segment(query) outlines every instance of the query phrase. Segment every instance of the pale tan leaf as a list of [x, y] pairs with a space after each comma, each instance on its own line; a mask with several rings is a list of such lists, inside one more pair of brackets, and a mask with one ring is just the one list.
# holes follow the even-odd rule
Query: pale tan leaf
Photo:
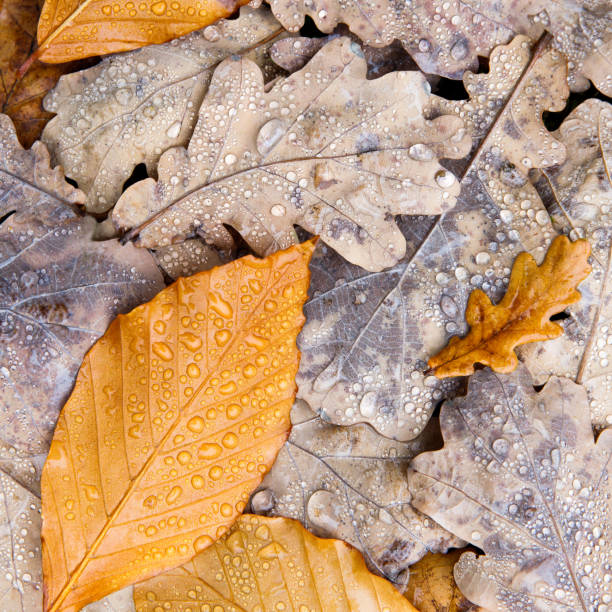
[[133, 591], [137, 612], [154, 612], [157, 608], [170, 612], [186, 612], [189, 607], [199, 610], [224, 610], [228, 612], [279, 612], [292, 610], [298, 612], [418, 612], [390, 583], [369, 573], [361, 555], [345, 543], [338, 540], [317, 538], [304, 529], [298, 522], [284, 518], [269, 518], [243, 514], [225, 537], [182, 567], [137, 585]]
[[519, 609], [541, 612], [587, 612], [606, 608], [612, 597], [611, 565], [612, 552], [608, 544], [612, 535], [610, 460], [612, 456], [612, 430], [603, 431], [595, 445], [585, 389], [567, 379], [553, 377], [540, 393], [535, 393], [529, 373], [522, 366], [509, 376], [498, 375], [487, 369], [478, 372], [470, 379], [468, 395], [445, 403], [441, 413], [441, 425], [445, 444], [442, 450], [422, 454], [413, 460], [408, 477], [413, 504], [445, 527], [484, 551], [483, 557], [465, 552], [455, 567], [454, 574], [459, 588], [468, 599], [492, 611], [514, 612]]
[[457, 380], [440, 381], [424, 374], [427, 359], [443, 347], [450, 336], [466, 333], [464, 312], [469, 293], [478, 287], [496, 301], [503, 295], [514, 259], [522, 251], [527, 251], [540, 263], [554, 234], [547, 212], [526, 174], [533, 165], [563, 161], [566, 147], [546, 132], [540, 118], [545, 109], [560, 109], [567, 94], [565, 62], [560, 55], [540, 44], [531, 60], [523, 38], [492, 53], [490, 72], [477, 78], [470, 104], [459, 101], [448, 103], [474, 130], [474, 149], [470, 161], [463, 163], [462, 189], [456, 208], [435, 220], [404, 218], [401, 225], [408, 244], [407, 255], [398, 265], [382, 273], [368, 274], [320, 247], [312, 262], [311, 298], [306, 305], [307, 322], [299, 340], [302, 357], [298, 378], [298, 395], [322, 413], [322, 417], [342, 426], [365, 421], [384, 435], [400, 440], [413, 439], [423, 430], [439, 398], [452, 392]]
[[267, 59], [269, 44], [284, 35], [278, 23], [263, 9], [256, 12], [245, 6], [237, 20], [224, 20], [172, 42], [106, 58], [92, 68], [63, 77], [44, 101], [46, 110], [57, 113], [45, 129], [42, 138], [49, 148], [55, 162], [63, 164], [69, 177], [73, 178], [87, 195], [87, 209], [94, 212], [104, 212], [113, 206], [121, 193], [123, 185], [137, 164], [145, 163], [151, 176], [162, 152], [171, 147], [188, 143], [197, 119], [197, 112], [206, 91], [215, 66], [232, 54], [244, 54], [263, 67], [268, 78], [274, 74], [273, 64]]
[[118, 241], [93, 242], [96, 220], [81, 217], [72, 205], [82, 201], [84, 195], [66, 182], [60, 168], [50, 168], [48, 151], [42, 143], [36, 142], [30, 151], [24, 151], [18, 143], [10, 118], [0, 115], [0, 218], [5, 218], [0, 227], [0, 402], [5, 412], [0, 424], [0, 437], [19, 448], [45, 453], [61, 406], [73, 384], [83, 355], [101, 334], [114, 316], [131, 308], [154, 295], [162, 287], [162, 278], [150, 254], [130, 246], [121, 246]]
[[373, 271], [395, 264], [404, 254], [405, 242], [392, 217], [397, 214], [436, 214], [452, 207], [459, 187], [455, 177], [439, 165], [438, 157], [462, 157], [469, 145], [460, 119], [446, 115], [429, 122], [421, 114], [430, 97], [429, 84], [419, 72], [394, 72], [372, 81], [366, 81], [366, 63], [358, 45], [343, 37], [326, 44], [303, 69], [275, 83], [270, 91], [264, 92], [261, 70], [251, 61], [236, 56], [223, 62], [216, 70], [200, 111], [200, 117], [188, 148], [172, 148], [160, 158], [157, 182], [149, 178], [126, 189], [113, 211], [113, 220], [141, 245], [153, 248], [188, 238], [196, 232], [222, 248], [231, 239], [223, 224], [234, 226], [257, 253], [268, 253], [296, 242], [295, 224], [317, 235], [351, 261]]
[[181, 243], [169, 245], [156, 250], [153, 254], [158, 264], [170, 278], [175, 280], [180, 277], [190, 276], [198, 272], [210, 269], [223, 263], [219, 253], [216, 249], [207, 245], [202, 241], [198, 239], [191, 239]]
[[442, 551], [464, 544], [411, 506], [405, 475], [410, 460], [419, 453], [440, 446], [437, 419], [415, 440], [409, 443], [397, 442], [381, 436], [370, 427], [362, 424], [346, 428], [326, 423], [308, 409], [298, 404], [292, 410], [293, 428], [289, 439], [280, 452], [272, 469], [251, 499], [251, 507], [254, 512], [298, 519], [310, 532], [322, 537], [334, 537], [347, 542], [362, 552], [369, 568], [402, 588], [408, 580], [407, 568], [429, 551]]

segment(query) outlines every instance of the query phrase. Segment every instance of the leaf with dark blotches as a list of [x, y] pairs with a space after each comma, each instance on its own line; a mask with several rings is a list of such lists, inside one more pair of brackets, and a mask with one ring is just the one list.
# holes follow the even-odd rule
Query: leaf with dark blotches
[[305, 403], [298, 400], [292, 411], [293, 427], [289, 439], [281, 450], [272, 469], [251, 499], [251, 507], [254, 512], [295, 518], [316, 535], [341, 539], [360, 550], [371, 570], [391, 580], [400, 589], [408, 580], [407, 568], [429, 551], [445, 551], [451, 547], [461, 546], [463, 542], [411, 507], [405, 476], [410, 459], [419, 453], [440, 446], [437, 419], [414, 441], [405, 444], [382, 437], [366, 424], [360, 424], [346, 428], [326, 423], [313, 413]]
[[555, 228], [574, 239], [582, 237], [589, 241], [592, 251], [591, 263], [594, 270], [581, 285], [582, 300], [566, 309], [567, 319], [558, 322], [564, 327], [564, 335], [548, 343], [523, 348], [519, 353], [534, 375], [538, 384], [543, 384], [551, 374], [569, 377], [585, 387], [589, 396], [593, 423], [598, 429], [612, 425], [612, 313], [612, 105], [602, 101], [593, 99], [583, 103], [567, 117], [555, 135], [572, 153], [562, 165], [540, 171], [543, 178], [538, 182]]
[[146, 164], [150, 177], [154, 175], [156, 165], [162, 153], [170, 147], [187, 145], [198, 117], [198, 110], [206, 92], [215, 67], [232, 53], [245, 55], [261, 66], [267, 80], [281, 72], [268, 58], [268, 49], [274, 41], [287, 35], [266, 9], [255, 11], [245, 6], [237, 19], [220, 21], [213, 25], [170, 42], [104, 58], [98, 65], [63, 77], [44, 100], [46, 110], [57, 113], [44, 130], [42, 139], [49, 148], [54, 162], [62, 164], [68, 176], [76, 181], [87, 197], [86, 206], [89, 211], [98, 213], [108, 211], [119, 198], [124, 184], [139, 163]]
[[553, 377], [538, 394], [534, 391], [532, 378], [522, 365], [511, 375], [498, 375], [487, 369], [478, 372], [470, 379], [468, 395], [444, 403], [440, 417], [444, 446], [441, 450], [418, 455], [412, 462], [408, 477], [413, 505], [453, 532], [485, 552], [482, 557], [470, 552], [463, 554], [453, 570], [460, 591], [470, 600], [494, 612], [513, 612], [517, 610], [572, 612], [605, 609], [612, 599], [612, 522], [610, 466], [612, 455], [612, 430], [606, 430], [594, 441], [587, 396], [584, 388], [567, 379]]
[[145, 251], [120, 245], [118, 241], [94, 242], [92, 237], [96, 224], [94, 219], [80, 216], [73, 205], [83, 201], [83, 194], [66, 182], [60, 168], [50, 168], [48, 152], [42, 143], [36, 142], [28, 152], [19, 146], [11, 120], [3, 114], [0, 118], [0, 234], [0, 404], [3, 414], [0, 426], [0, 437], [19, 448], [39, 453], [46, 450], [61, 406], [73, 384], [83, 356], [116, 314], [126, 311], [156, 293], [163, 285], [161, 276], [151, 255]]
[[134, 184], [124, 192], [113, 210], [113, 221], [141, 246], [155, 248], [186, 239], [197, 233], [218, 246], [225, 247], [233, 240], [225, 225], [234, 227], [257, 253], [268, 253], [296, 242], [295, 224], [315, 234], [349, 260], [370, 270], [380, 270], [397, 262], [404, 254], [405, 242], [393, 219], [396, 214], [436, 214], [452, 208], [459, 188], [455, 177], [438, 163], [441, 157], [461, 158], [470, 146], [460, 118], [443, 115], [429, 122], [422, 114], [432, 97], [425, 77], [419, 72], [394, 72], [374, 80], [366, 80], [367, 64], [358, 45], [344, 37], [328, 42], [302, 69], [277, 82], [266, 92], [260, 68], [250, 60], [234, 56], [218, 65], [200, 109], [200, 117], [187, 148], [169, 148], [158, 161], [158, 181], [150, 178]]
[[432, 103], [443, 105], [439, 110], [432, 106], [431, 112], [456, 113], [472, 131], [475, 146], [469, 162], [455, 162], [457, 173], [463, 175], [457, 207], [436, 219], [404, 218], [401, 225], [407, 244], [407, 254], [394, 268], [371, 275], [319, 247], [312, 261], [311, 297], [305, 308], [307, 321], [299, 341], [302, 357], [298, 378], [298, 396], [322, 413], [323, 417], [341, 426], [366, 421], [384, 435], [400, 440], [414, 439], [423, 429], [438, 400], [456, 386], [456, 379], [441, 381], [425, 374], [427, 359], [443, 347], [450, 336], [466, 333], [464, 312], [469, 293], [478, 286], [496, 302], [503, 295], [516, 255], [527, 250], [540, 264], [554, 235], [547, 212], [527, 176], [530, 169], [559, 163], [565, 159], [565, 147], [542, 125], [541, 116], [545, 109], [561, 109], [568, 93], [564, 59], [541, 43], [533, 52], [524, 36], [492, 52], [490, 73], [465, 75], [470, 100], [446, 101], [432, 97]]

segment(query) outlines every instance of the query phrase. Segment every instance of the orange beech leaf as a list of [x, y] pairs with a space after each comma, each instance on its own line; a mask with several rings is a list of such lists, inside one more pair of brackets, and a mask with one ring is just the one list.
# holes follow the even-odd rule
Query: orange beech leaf
[[446, 347], [428, 361], [429, 366], [438, 378], [473, 374], [475, 362], [487, 365], [497, 372], [508, 373], [514, 370], [518, 363], [514, 350], [518, 345], [555, 338], [564, 333], [561, 326], [549, 320], [552, 315], [562, 312], [567, 306], [580, 300], [581, 294], [574, 288], [590, 274], [591, 267], [587, 262], [590, 252], [590, 244], [584, 240], [578, 240], [572, 243], [566, 236], [559, 236], [552, 243], [542, 264], [538, 266], [532, 256], [525, 252], [519, 254], [514, 262], [508, 288], [500, 304], [494, 305], [485, 293], [478, 289], [471, 292], [466, 309], [466, 320], [471, 329], [465, 337], [452, 336]]
[[296, 389], [294, 379], [300, 359], [295, 340], [304, 322], [302, 306], [306, 298], [309, 279], [308, 264], [315, 244], [312, 240], [260, 260], [250, 256], [178, 281], [158, 294], [152, 301], [113, 321], [105, 335], [90, 350], [83, 361], [74, 390], [61, 412], [42, 477], [44, 611], [73, 611], [116, 590], [185, 563], [224, 534], [244, 508], [251, 492], [258, 486], [289, 434], [289, 414]]
[[134, 601], [137, 612], [184, 612], [189, 609], [266, 612], [280, 611], [323, 612], [419, 612], [388, 581], [370, 573], [360, 553], [340, 540], [319, 538], [304, 529], [298, 521], [281, 517], [271, 518], [247, 514], [240, 517], [227, 535], [183, 566], [139, 584], [134, 588]]
[[98, 55], [121, 52], [151, 44], [162, 43], [201, 28], [221, 18], [231, 15], [238, 6], [246, 4], [246, 0], [140, 0], [132, 2], [114, 2], [110, 0], [45, 0], [38, 25], [38, 48], [32, 57], [51, 63], [58, 63]]

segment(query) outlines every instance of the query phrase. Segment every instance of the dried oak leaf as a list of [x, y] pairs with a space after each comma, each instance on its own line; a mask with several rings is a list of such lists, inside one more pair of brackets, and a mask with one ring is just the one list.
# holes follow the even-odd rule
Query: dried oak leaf
[[13, 126], [8, 116], [0, 115], [0, 220], [0, 306], [0, 437], [19, 448], [34, 452], [46, 452], [59, 411], [69, 392], [84, 354], [105, 329], [112, 318], [154, 295], [164, 284], [152, 256], [144, 250], [121, 246], [118, 241], [94, 242], [95, 220], [77, 214], [71, 204], [81, 202], [84, 195], [67, 183], [60, 168], [50, 168], [48, 152], [42, 143], [36, 142], [30, 150], [23, 150], [17, 140]]
[[555, 227], [573, 238], [584, 237], [591, 243], [593, 271], [581, 286], [582, 300], [565, 311], [570, 317], [560, 322], [565, 331], [563, 336], [548, 343], [526, 347], [520, 351], [520, 356], [527, 364], [538, 384], [544, 383], [551, 374], [568, 377], [583, 385], [587, 390], [594, 425], [599, 428], [612, 425], [612, 341], [609, 336], [612, 322], [612, 105], [595, 99], [583, 103], [567, 117], [555, 135], [572, 153], [563, 164], [542, 171], [542, 193]]
[[514, 370], [519, 363], [514, 348], [523, 344], [556, 338], [563, 333], [563, 328], [549, 319], [552, 315], [560, 313], [568, 306], [580, 300], [581, 294], [575, 288], [591, 273], [591, 267], [587, 262], [590, 252], [589, 242], [583, 240], [571, 241], [565, 236], [559, 236], [552, 243], [540, 267], [529, 253], [520, 253], [514, 262], [507, 290], [501, 301], [496, 306], [480, 288], [472, 291], [468, 300], [465, 313], [466, 320], [471, 330], [463, 337], [453, 336], [445, 347], [428, 361], [428, 365], [439, 378], [472, 374], [476, 363], [487, 365], [498, 373], [508, 373]]
[[283, 35], [279, 25], [267, 11], [254, 11], [245, 6], [236, 20], [224, 20], [172, 42], [106, 58], [94, 67], [62, 77], [56, 87], [44, 100], [45, 110], [57, 113], [44, 130], [42, 138], [49, 148], [55, 163], [61, 163], [71, 177], [87, 195], [86, 208], [94, 213], [105, 212], [114, 205], [121, 193], [123, 185], [138, 163], [145, 163], [151, 176], [163, 151], [171, 147], [187, 144], [195, 126], [197, 112], [206, 91], [215, 66], [231, 54], [245, 54], [263, 68], [268, 78], [275, 73], [268, 58], [269, 44]]
[[456, 581], [465, 597], [489, 610], [513, 612], [519, 610], [572, 612], [605, 609], [612, 598], [612, 553], [608, 543], [612, 537], [609, 466], [612, 453], [612, 430], [605, 430], [594, 444], [586, 391], [568, 379], [552, 377], [540, 393], [535, 393], [529, 373], [521, 366], [510, 376], [500, 376], [487, 369], [477, 372], [470, 381], [468, 396], [444, 403], [441, 414], [441, 424], [445, 445], [442, 450], [422, 454], [413, 460], [408, 476], [413, 504], [445, 527], [484, 551], [484, 557], [465, 552], [453, 570]]
[[188, 148], [175, 148], [165, 152], [158, 163], [158, 181], [149, 178], [133, 185], [123, 193], [113, 212], [113, 220], [142, 246], [153, 248], [183, 240], [196, 232], [222, 248], [232, 239], [223, 224], [234, 226], [257, 253], [267, 253], [296, 242], [294, 224], [318, 235], [352, 262], [375, 271], [393, 264], [404, 254], [405, 242], [392, 217], [397, 214], [436, 214], [453, 206], [459, 186], [454, 176], [439, 165], [437, 157], [462, 157], [469, 145], [462, 123], [457, 117], [442, 116], [428, 122], [421, 114], [430, 97], [429, 86], [423, 75], [416, 72], [394, 72], [371, 82], [366, 80], [366, 63], [359, 47], [344, 37], [327, 43], [303, 69], [275, 83], [272, 89], [265, 93], [260, 69], [251, 60], [235, 57], [226, 60], [216, 69], [200, 111], [200, 116]]
[[23, 77], [18, 74], [20, 67], [32, 51], [35, 43], [36, 26], [42, 0], [4, 0], [0, 4], [0, 111], [10, 116], [15, 124], [20, 141], [24, 146], [29, 147], [38, 139], [45, 124], [51, 117], [50, 113], [43, 111], [41, 104], [43, 97], [56, 82], [61, 75], [84, 66], [83, 63], [73, 63], [55, 66], [35, 62]]
[[418, 612], [389, 582], [369, 572], [360, 554], [342, 541], [315, 537], [303, 528], [299, 522], [285, 518], [269, 518], [247, 514], [241, 516], [229, 533], [186, 565], [137, 585], [134, 590], [134, 598], [137, 612], [153, 612], [158, 607], [169, 612], [182, 612], [187, 606], [217, 608], [228, 612], [255, 611], [307, 610], [315, 612], [333, 611], [360, 612]]
[[362, 552], [371, 570], [394, 582], [398, 588], [408, 581], [407, 568], [429, 551], [445, 551], [451, 547], [465, 544], [411, 507], [405, 476], [409, 461], [420, 452], [440, 447], [436, 421], [417, 439], [409, 443], [397, 442], [381, 436], [366, 424], [349, 427], [340, 427], [326, 423], [313, 413], [305, 403], [298, 400], [292, 412], [292, 431], [289, 439], [281, 450], [273, 467], [250, 502], [253, 512], [295, 518], [317, 536], [338, 538], [350, 544]]
[[60, 415], [42, 477], [44, 611], [73, 610], [125, 586], [185, 563], [223, 534], [244, 508], [252, 490], [259, 484], [288, 435], [290, 410], [295, 393], [294, 378], [300, 356], [294, 342], [304, 320], [302, 309], [308, 288], [308, 263], [314, 244], [313, 240], [260, 260], [250, 256], [179, 281], [159, 293], [152, 301], [113, 321], [106, 333], [85, 356], [73, 392]]
[[223, 263], [218, 251], [198, 239], [192, 239], [173, 245], [169, 245], [156, 250], [153, 254], [158, 264], [171, 279], [175, 280], [181, 277], [190, 276], [198, 272], [210, 269]]
[[474, 131], [475, 149], [465, 173], [457, 207], [438, 218], [404, 218], [401, 225], [408, 245], [406, 257], [394, 267], [383, 272], [369, 274], [321, 248], [314, 254], [310, 301], [304, 307], [308, 319], [299, 341], [302, 357], [298, 378], [298, 396], [322, 413], [323, 418], [340, 425], [368, 422], [383, 435], [404, 441], [416, 437], [426, 425], [437, 401], [456, 386], [455, 380], [442, 381], [424, 374], [427, 359], [443, 347], [450, 335], [466, 332], [463, 314], [470, 290], [478, 286], [494, 299], [502, 298], [513, 261], [521, 251], [529, 251], [540, 263], [554, 234], [547, 212], [527, 175], [528, 169], [562, 162], [566, 148], [543, 127], [540, 117], [544, 109], [560, 109], [567, 94], [565, 62], [558, 53], [539, 46], [531, 60], [528, 41], [522, 37], [492, 52], [490, 73], [466, 77], [470, 100], [445, 103]]
[[467, 549], [455, 549], [445, 554], [439, 553], [431, 553], [425, 556], [415, 564], [410, 567], [410, 580], [405, 596], [420, 612], [467, 612], [476, 608], [461, 593], [454, 579], [453, 568], [460, 557]]
[[32, 57], [51, 63], [59, 63], [82, 58], [130, 50], [152, 44], [162, 43], [201, 28], [233, 13], [238, 6], [246, 4], [246, 0], [183, 0], [172, 2], [164, 0], [144, 0], [139, 2], [107, 3], [103, 0], [45, 0], [39, 20], [37, 33], [38, 47]]

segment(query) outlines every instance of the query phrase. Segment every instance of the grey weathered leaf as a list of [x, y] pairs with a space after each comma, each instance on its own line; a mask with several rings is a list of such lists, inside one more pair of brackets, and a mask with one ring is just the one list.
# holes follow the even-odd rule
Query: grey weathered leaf
[[605, 610], [612, 599], [612, 554], [609, 544], [612, 535], [610, 463], [612, 456], [612, 430], [603, 431], [595, 445], [585, 389], [567, 379], [553, 377], [539, 393], [534, 392], [530, 375], [522, 366], [510, 376], [498, 375], [487, 369], [477, 372], [470, 380], [468, 396], [444, 403], [441, 414], [441, 425], [445, 444], [442, 450], [422, 454], [412, 461], [408, 479], [415, 506], [451, 531], [483, 550], [484, 557], [465, 552], [455, 567], [454, 574], [459, 588], [468, 599], [492, 611], [514, 612], [518, 610], [567, 612]]
[[581, 286], [582, 301], [566, 309], [571, 318], [561, 321], [566, 333], [552, 342], [532, 345], [521, 350], [521, 356], [533, 373], [538, 384], [544, 383], [551, 374], [569, 377], [586, 387], [594, 425], [599, 428], [612, 425], [612, 185], [610, 173], [612, 169], [612, 105], [592, 98], [583, 103], [567, 117], [555, 135], [572, 153], [562, 165], [541, 171], [544, 199], [556, 229], [573, 237], [584, 237], [591, 243], [593, 272]]
[[105, 330], [111, 319], [154, 295], [163, 285], [161, 276], [150, 253], [130, 246], [122, 247], [117, 241], [95, 242], [91, 240], [96, 224], [94, 219], [80, 216], [69, 203], [82, 201], [82, 194], [65, 181], [59, 168], [50, 168], [48, 153], [42, 143], [36, 143], [29, 152], [19, 146], [11, 120], [3, 114], [0, 118], [0, 216], [5, 217], [0, 227], [0, 419], [0, 437], [19, 448], [35, 452], [45, 452], [61, 406], [73, 384], [84, 353]]
[[87, 209], [93, 212], [105, 212], [113, 206], [121, 193], [123, 185], [137, 164], [145, 162], [150, 174], [154, 173], [159, 156], [169, 147], [187, 145], [197, 119], [197, 112], [208, 86], [214, 68], [225, 58], [236, 53], [245, 54], [263, 67], [268, 78], [277, 72], [267, 56], [267, 50], [272, 41], [287, 35], [268, 11], [244, 7], [238, 19], [224, 20], [183, 37], [161, 45], [151, 45], [136, 51], [106, 57], [94, 67], [62, 77], [56, 87], [45, 99], [45, 109], [58, 114], [45, 128], [42, 139], [50, 149], [54, 162], [64, 166], [69, 177], [73, 178], [87, 195]]
[[307, 321], [299, 340], [302, 357], [298, 376], [299, 396], [318, 408], [327, 420], [343, 425], [366, 421], [384, 435], [403, 441], [416, 437], [426, 425], [437, 401], [449, 393], [457, 382], [424, 375], [427, 359], [446, 343], [449, 336], [466, 331], [463, 314], [470, 291], [479, 286], [495, 299], [503, 295], [514, 259], [520, 251], [528, 251], [540, 262], [554, 234], [546, 211], [534, 187], [527, 180], [528, 169], [562, 162], [566, 148], [543, 127], [540, 117], [544, 109], [560, 109], [567, 94], [565, 66], [559, 54], [540, 45], [530, 61], [528, 41], [522, 36], [492, 52], [490, 74], [465, 76], [466, 87], [471, 96], [469, 101], [439, 102], [458, 114], [473, 131], [475, 147], [463, 180], [457, 207], [433, 221], [429, 219], [404, 219], [402, 228], [408, 244], [408, 255], [392, 269], [370, 275], [320, 248], [312, 260], [311, 298], [305, 307]]
[[394, 582], [400, 589], [408, 580], [407, 568], [430, 551], [439, 552], [465, 544], [411, 507], [405, 476], [409, 461], [420, 452], [441, 446], [437, 420], [417, 439], [409, 443], [397, 442], [381, 436], [366, 424], [349, 427], [340, 427], [326, 423], [313, 413], [305, 403], [298, 400], [292, 411], [293, 428], [289, 439], [280, 452], [273, 467], [250, 502], [254, 512], [297, 519], [310, 531], [318, 536], [342, 539], [362, 551], [370, 569]]
[[113, 220], [141, 245], [153, 248], [186, 239], [196, 232], [222, 248], [231, 238], [223, 224], [235, 227], [256, 252], [265, 253], [289, 246], [295, 241], [295, 223], [318, 235], [350, 261], [375, 271], [396, 263], [404, 254], [405, 242], [394, 222], [394, 214], [436, 214], [452, 207], [459, 188], [454, 176], [439, 165], [438, 157], [463, 157], [469, 144], [460, 118], [443, 115], [430, 122], [421, 115], [430, 98], [430, 87], [422, 74], [415, 72], [394, 72], [372, 81], [366, 81], [366, 63], [359, 47], [347, 38], [329, 41], [303, 69], [275, 83], [270, 91], [264, 92], [261, 70], [251, 61], [233, 56], [217, 68], [200, 111], [200, 117], [188, 148], [166, 150], [158, 165], [159, 180], [146, 179], [125, 190], [113, 212]]
[[222, 259], [219, 252], [199, 239], [191, 239], [177, 244], [173, 244], [160, 248], [153, 252], [154, 257], [158, 264], [170, 278], [175, 279], [192, 275], [198, 272], [210, 269], [223, 263]]

